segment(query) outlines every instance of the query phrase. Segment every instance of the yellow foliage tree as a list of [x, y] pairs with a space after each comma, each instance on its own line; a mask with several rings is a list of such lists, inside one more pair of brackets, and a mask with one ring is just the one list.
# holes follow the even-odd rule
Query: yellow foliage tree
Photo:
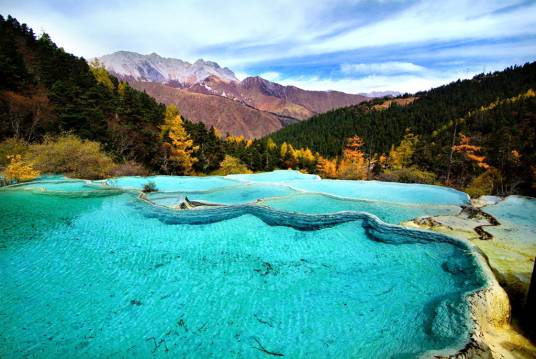
[[10, 162], [8, 158], [9, 155], [16, 155], [18, 154], [23, 155], [27, 152], [29, 144], [23, 140], [15, 138], [8, 138], [1, 142], [0, 143], [0, 168], [7, 166]]
[[184, 128], [182, 119], [177, 109], [174, 105], [171, 105], [166, 108], [164, 123], [161, 127], [161, 135], [164, 140], [164, 169], [168, 171], [173, 167], [173, 172], [181, 174], [191, 174], [193, 164], [197, 162], [197, 158], [193, 157], [191, 154], [199, 148], [193, 145], [193, 141]]
[[496, 190], [498, 184], [503, 182], [503, 179], [499, 171], [492, 167], [491, 167], [478, 176], [473, 178], [468, 186], [463, 190], [473, 198], [479, 197], [483, 195], [493, 194]]
[[124, 82], [120, 82], [118, 85], [118, 93], [121, 95], [119, 96], [124, 96], [128, 85]]
[[34, 169], [30, 164], [23, 160], [21, 154], [15, 155], [8, 155], [7, 158], [9, 162], [3, 174], [4, 179], [7, 183], [31, 181], [39, 176], [40, 172]]
[[380, 168], [384, 168], [388, 162], [388, 156], [386, 154], [382, 153], [379, 157], [378, 160], [378, 164], [382, 167]]
[[392, 146], [389, 154], [388, 161], [388, 165], [391, 169], [396, 170], [409, 167], [412, 163], [412, 158], [419, 140], [418, 136], [415, 135], [407, 128], [405, 134], [399, 146], [397, 147]]
[[274, 151], [277, 147], [276, 143], [271, 139], [273, 138], [268, 138], [267, 141], [266, 145], [267, 147], [270, 151]]
[[281, 145], [280, 150], [280, 156], [283, 166], [287, 168], [295, 168], [298, 164], [298, 151], [295, 150], [291, 144], [288, 144], [285, 142]]
[[218, 128], [214, 127], [213, 126], [215, 136], [219, 139], [223, 138], [222, 137], [222, 134], [220, 130]]
[[329, 160], [322, 157], [319, 157], [317, 161], [316, 170], [319, 175], [324, 178], [337, 178], [337, 168], [336, 161], [332, 160]]
[[338, 169], [338, 177], [348, 179], [366, 179], [367, 169], [364, 153], [361, 149], [365, 142], [358, 136], [353, 136], [347, 139], [347, 143], [343, 152], [343, 157]]
[[238, 136], [234, 136], [230, 135], [228, 136], [227, 136], [225, 140], [229, 143], [232, 144], [240, 144], [246, 141], [244, 137], [242, 135]]
[[283, 159], [286, 157], [288, 150], [288, 144], [285, 142], [283, 142], [280, 147], [280, 158]]
[[114, 89], [114, 85], [107, 71], [104, 66], [98, 59], [95, 59], [89, 63], [89, 66], [91, 71], [97, 82], [103, 85], [109, 89], [112, 90]]
[[240, 174], [249, 174], [253, 172], [248, 169], [246, 165], [237, 158], [226, 154], [224, 160], [220, 164], [220, 168], [212, 173], [214, 175], [219, 175]]
[[307, 148], [302, 148], [296, 151], [296, 154], [301, 168], [307, 168], [313, 166], [316, 161], [316, 159], [313, 153], [310, 149], [306, 147]]

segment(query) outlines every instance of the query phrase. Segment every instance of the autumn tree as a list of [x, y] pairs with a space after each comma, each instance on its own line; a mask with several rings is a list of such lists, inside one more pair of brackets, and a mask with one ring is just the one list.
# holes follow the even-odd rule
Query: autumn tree
[[298, 150], [296, 150], [296, 156], [298, 161], [298, 165], [300, 169], [307, 170], [308, 172], [312, 172], [316, 165], [316, 161], [317, 159], [313, 153], [310, 149], [306, 147], [307, 148], [302, 148]]
[[27, 156], [30, 158], [34, 167], [43, 173], [51, 173], [64, 174], [70, 177], [89, 179], [97, 179], [107, 177], [115, 165], [111, 157], [103, 151], [101, 144], [95, 141], [81, 139], [73, 134], [65, 134], [55, 137], [46, 137], [42, 143], [30, 145]]
[[394, 170], [397, 170], [411, 166], [413, 154], [415, 153], [415, 149], [419, 141], [419, 137], [413, 134], [410, 129], [406, 129], [405, 134], [400, 144], [396, 148], [393, 144], [390, 150], [387, 163], [389, 167]]
[[7, 166], [10, 162], [8, 156], [17, 155], [23, 155], [27, 152], [29, 144], [21, 139], [13, 138], [8, 138], [1, 142], [0, 143], [0, 168]]
[[277, 144], [269, 137], [266, 141], [265, 147], [263, 155], [264, 169], [267, 170], [272, 170], [278, 166], [280, 162], [279, 154], [279, 150]]
[[337, 178], [337, 165], [335, 160], [331, 160], [323, 158], [324, 157], [319, 157], [317, 161], [316, 170], [319, 175], [324, 178]]
[[469, 160], [475, 165], [480, 168], [484, 169], [488, 169], [490, 167], [486, 162], [486, 157], [480, 154], [482, 147], [471, 144], [471, 137], [465, 135], [460, 132], [460, 143], [454, 146], [454, 152], [461, 153], [465, 158]]
[[461, 133], [459, 135], [459, 144], [452, 146], [453, 153], [458, 154], [459, 159], [458, 162], [458, 180], [462, 186], [471, 178], [475, 176], [479, 172], [479, 169], [486, 170], [490, 168], [486, 161], [486, 157], [481, 154], [481, 147], [476, 145], [472, 144], [472, 138]]
[[298, 163], [298, 154], [297, 152], [291, 144], [287, 144], [285, 141], [281, 146], [280, 149], [280, 155], [281, 163], [283, 168], [293, 168], [297, 167]]
[[15, 155], [8, 155], [7, 158], [9, 163], [3, 173], [4, 181], [9, 184], [14, 183], [30, 181], [36, 178], [40, 175], [40, 172], [34, 169], [31, 164], [25, 161], [20, 154]]
[[239, 160], [239, 159], [229, 155], [225, 155], [225, 157], [220, 164], [220, 168], [212, 173], [212, 175], [218, 175], [241, 174], [248, 174], [253, 172], [248, 169], [246, 165]]
[[366, 179], [367, 168], [364, 153], [362, 149], [364, 142], [359, 136], [353, 136], [348, 138], [343, 153], [343, 157], [339, 165], [338, 172], [338, 177], [348, 179]]
[[104, 66], [98, 59], [95, 59], [90, 62], [89, 63], [89, 67], [91, 72], [97, 81], [99, 83], [104, 86], [110, 90], [114, 90], [114, 85], [107, 70], [106, 70]]
[[161, 169], [168, 173], [183, 174], [187, 175], [192, 173], [192, 166], [198, 160], [192, 156], [193, 152], [197, 150], [197, 146], [194, 146], [193, 141], [190, 136], [186, 131], [183, 125], [183, 121], [177, 109], [173, 104], [166, 108], [164, 123], [161, 127], [161, 135], [163, 142], [162, 147], [164, 155]]

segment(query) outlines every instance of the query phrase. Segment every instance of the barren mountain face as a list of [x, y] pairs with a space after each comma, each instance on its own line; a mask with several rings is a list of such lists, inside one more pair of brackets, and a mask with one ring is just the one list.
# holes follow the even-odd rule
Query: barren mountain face
[[176, 104], [185, 117], [195, 122], [203, 122], [210, 126], [214, 126], [222, 132], [249, 137], [261, 137], [274, 131], [287, 124], [307, 119], [313, 116], [333, 109], [357, 104], [369, 98], [367, 96], [350, 94], [334, 91], [310, 91], [291, 86], [286, 86], [271, 82], [260, 77], [249, 77], [239, 81], [230, 69], [220, 67], [216, 62], [198, 60], [192, 64], [178, 59], [164, 58], [156, 54], [144, 55], [131, 52], [121, 51], [98, 58], [110, 72], [139, 89], [143, 89], [149, 94], [165, 104]]

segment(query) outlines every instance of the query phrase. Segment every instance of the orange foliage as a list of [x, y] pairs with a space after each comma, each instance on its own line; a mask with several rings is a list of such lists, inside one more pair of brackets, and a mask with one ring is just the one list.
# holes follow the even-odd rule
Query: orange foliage
[[8, 183], [17, 182], [21, 182], [30, 181], [36, 178], [40, 175], [40, 172], [36, 170], [29, 164], [23, 160], [20, 154], [15, 155], [8, 155], [7, 157], [10, 162], [6, 168], [3, 174], [5, 179]]
[[476, 154], [481, 151], [481, 146], [471, 145], [471, 138], [460, 133], [460, 144], [453, 146], [454, 152], [462, 153], [465, 157], [475, 163], [477, 166], [486, 170], [490, 168], [490, 165], [485, 162], [487, 158], [484, 156]]
[[336, 161], [332, 160], [329, 160], [322, 157], [319, 157], [316, 167], [316, 170], [318, 174], [322, 177], [327, 178], [337, 178], [337, 168]]
[[353, 136], [347, 139], [347, 143], [343, 152], [343, 158], [339, 164], [338, 177], [349, 179], [362, 179], [366, 178], [366, 165], [364, 153], [361, 149], [365, 142], [358, 136]]

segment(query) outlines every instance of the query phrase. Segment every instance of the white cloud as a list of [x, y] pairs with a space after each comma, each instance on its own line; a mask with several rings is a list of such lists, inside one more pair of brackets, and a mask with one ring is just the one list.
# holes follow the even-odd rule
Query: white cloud
[[270, 72], [266, 72], [259, 74], [259, 76], [267, 80], [274, 82], [274, 81], [278, 81], [280, 79], [280, 75], [278, 72], [272, 71], [268, 71]]
[[394, 16], [347, 32], [322, 41], [305, 44], [303, 48], [295, 50], [300, 53], [317, 54], [371, 47], [414, 44], [432, 42], [465, 40], [492, 39], [522, 35], [536, 34], [536, 3], [507, 12], [493, 13], [502, 8], [519, 2], [517, 1], [459, 0], [449, 1], [422, 1], [417, 4]]
[[[335, 14], [346, 9], [357, 1], [341, 0], [335, 2], [300, 0], [245, 1], [231, 0], [224, 3], [217, 1], [157, 1], [153, 2], [135, 1], [82, 2], [83, 11], [77, 11], [77, 4], [66, 0], [47, 2], [35, 0], [18, 1], [6, 0], [0, 6], [2, 13], [11, 13], [37, 29], [44, 28], [69, 51], [89, 57], [123, 49], [147, 53], [155, 51], [165, 56], [182, 58], [190, 61], [209, 55], [212, 60], [234, 66], [294, 57], [314, 55], [383, 46], [416, 44], [430, 42], [504, 38], [521, 35], [536, 35], [536, 2], [508, 11], [496, 11], [502, 8], [520, 3], [516, 0], [489, 1], [484, 0], [419, 1], [407, 4], [402, 11], [393, 11], [391, 16], [381, 17], [376, 21], [368, 21], [374, 14], [374, 3], [369, 6], [370, 12], [356, 13], [353, 25], [348, 18], [340, 19]], [[228, 46], [225, 50], [210, 50]]]
[[470, 72], [450, 72], [448, 73], [428, 73], [424, 75], [416, 74], [390, 75], [371, 75], [358, 78], [347, 77], [341, 78], [321, 78], [317, 76], [288, 77], [280, 80], [279, 83], [287, 85], [292, 85], [309, 90], [333, 90], [356, 94], [375, 91], [395, 91], [412, 93], [437, 87], [456, 80], [470, 78], [476, 73]]
[[421, 72], [427, 69], [423, 67], [409, 62], [385, 62], [381, 63], [369, 63], [347, 64], [342, 64], [340, 67], [341, 71], [346, 74], [385, 74], [408, 73], [414, 73]]
[[[416, 91], [444, 83], [456, 78], [451, 72], [437, 73], [428, 59], [435, 59], [446, 62], [463, 58], [478, 59], [482, 71], [482, 63], [511, 64], [533, 59], [536, 54], [536, 1], [526, 2], [519, 0], [449, 0], [445, 1], [421, 0], [409, 1], [400, 6], [400, 1], [387, 1], [387, 6], [393, 5], [392, 11], [378, 15], [374, 10], [385, 5], [386, 1], [361, 5], [359, 12], [354, 9], [362, 0], [338, 0], [334, 1], [312, 0], [229, 0], [225, 2], [214, 0], [200, 1], [192, 0], [147, 2], [140, 0], [79, 1], [61, 0], [50, 1], [36, 0], [1, 0], [0, 11], [3, 15], [11, 14], [33, 27], [36, 32], [46, 30], [57, 43], [68, 51], [87, 58], [121, 50], [128, 50], [143, 53], [156, 52], [163, 56], [193, 61], [201, 57], [247, 72], [251, 68], [277, 68], [278, 73], [272, 71], [260, 75], [273, 81], [295, 81], [298, 86], [319, 89], [329, 88], [353, 92], [376, 90]], [[291, 68], [293, 74], [300, 71], [299, 65], [292, 65], [305, 57], [309, 65], [321, 57], [329, 62], [330, 55], [350, 53], [354, 56], [337, 62], [348, 61], [339, 68], [348, 78], [287, 77], [281, 68]], [[379, 54], [373, 61], [366, 57], [367, 51]], [[242, 78], [258, 73], [238, 72], [237, 77]], [[349, 76], [364, 75], [354, 80]], [[427, 50], [428, 45], [434, 45], [434, 49]], [[465, 71], [462, 76], [475, 71]], [[508, 11], [500, 10], [511, 6]]]
[[252, 76], [252, 75], [246, 72], [240, 71], [233, 71], [235, 74], [236, 78], [237, 78], [241, 81], [246, 78]]
[[[119, 50], [128, 50], [146, 53], [155, 51], [164, 56], [181, 58], [192, 61], [200, 57], [206, 57], [205, 49], [232, 44], [233, 48], [267, 46], [292, 41], [307, 43], [319, 37], [330, 33], [341, 25], [336, 22], [320, 27], [313, 24], [330, 5], [322, 2], [314, 2], [305, 0], [287, 1], [280, 0], [264, 1], [255, 1], [229, 0], [224, 3], [217, 1], [159, 1], [149, 2], [136, 0], [130, 1], [100, 1], [75, 3], [68, 0], [60, 0], [51, 2], [35, 0], [5, 0], [0, 3], [0, 13], [13, 15], [37, 30], [42, 28], [47, 32], [68, 51], [88, 57], [101, 55]], [[211, 59], [225, 63], [226, 54]], [[230, 55], [231, 59], [235, 61], [236, 56]], [[267, 52], [266, 57], [273, 56]]]

